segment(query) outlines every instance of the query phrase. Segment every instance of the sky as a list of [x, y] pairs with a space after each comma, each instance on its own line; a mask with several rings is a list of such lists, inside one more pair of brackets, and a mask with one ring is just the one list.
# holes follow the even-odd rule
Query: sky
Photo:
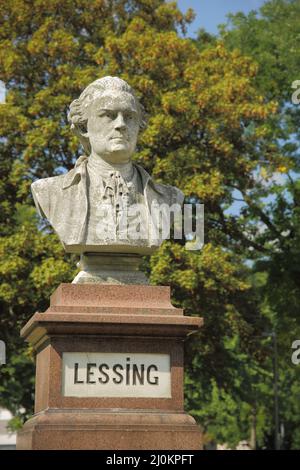
[[4, 83], [0, 81], [0, 103], [3, 103], [5, 100], [5, 87]]
[[188, 8], [192, 8], [196, 14], [196, 18], [192, 24], [188, 27], [188, 36], [193, 37], [195, 36], [197, 31], [201, 28], [205, 28], [209, 33], [216, 34], [218, 31], [217, 25], [221, 23], [226, 23], [226, 15], [229, 13], [236, 13], [240, 11], [247, 14], [250, 10], [258, 10], [265, 2], [265, 0], [177, 0], [178, 7], [184, 13]]

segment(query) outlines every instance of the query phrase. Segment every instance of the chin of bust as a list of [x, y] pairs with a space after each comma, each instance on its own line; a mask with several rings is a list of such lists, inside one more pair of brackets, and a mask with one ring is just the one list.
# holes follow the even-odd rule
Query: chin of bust
[[121, 151], [114, 151], [107, 155], [106, 154], [104, 158], [107, 162], [116, 164], [119, 163], [126, 163], [130, 161], [131, 155], [128, 155], [127, 151], [126, 153], [125, 153]]

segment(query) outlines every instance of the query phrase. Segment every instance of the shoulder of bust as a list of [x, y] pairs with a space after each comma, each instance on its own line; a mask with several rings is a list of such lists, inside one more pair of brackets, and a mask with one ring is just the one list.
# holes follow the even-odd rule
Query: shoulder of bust
[[139, 171], [142, 177], [145, 188], [145, 183], [150, 185], [154, 191], [158, 193], [162, 198], [167, 200], [168, 204], [172, 205], [173, 204], [178, 204], [182, 205], [184, 200], [184, 195], [182, 191], [177, 188], [173, 186], [159, 183], [156, 183], [146, 170], [141, 166], [137, 164], [133, 164]]
[[36, 207], [39, 214], [43, 217], [49, 218], [50, 210], [52, 203], [57, 200], [57, 198], [61, 197], [60, 189], [62, 188], [63, 179], [64, 175], [61, 175], [53, 177], [39, 179], [31, 184], [31, 190]]
[[157, 194], [158, 193], [161, 198], [170, 205], [177, 204], [181, 205], [183, 204], [184, 196], [183, 192], [177, 188], [173, 186], [166, 184], [157, 183], [153, 180], [149, 181], [149, 183]]
[[34, 181], [31, 185], [32, 190], [39, 192], [48, 191], [54, 186], [56, 187], [61, 186], [65, 175], [60, 175], [58, 176], [44, 178]]

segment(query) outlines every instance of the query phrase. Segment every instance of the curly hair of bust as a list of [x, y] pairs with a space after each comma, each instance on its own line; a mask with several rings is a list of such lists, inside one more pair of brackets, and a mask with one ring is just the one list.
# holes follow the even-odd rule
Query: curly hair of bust
[[107, 89], [122, 92], [126, 92], [132, 95], [135, 100], [138, 112], [140, 129], [144, 129], [146, 126], [146, 114], [144, 108], [139, 101], [130, 85], [125, 81], [117, 77], [106, 76], [93, 82], [86, 87], [79, 97], [80, 98], [74, 100], [70, 105], [68, 116], [68, 120], [71, 125], [71, 130], [78, 136], [83, 147], [87, 155], [89, 155], [91, 150], [89, 139], [83, 135], [87, 129], [87, 110], [89, 106], [94, 99], [100, 97]]

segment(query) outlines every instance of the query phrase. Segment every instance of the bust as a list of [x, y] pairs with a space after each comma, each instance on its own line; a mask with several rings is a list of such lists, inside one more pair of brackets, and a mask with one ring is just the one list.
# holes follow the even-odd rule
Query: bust
[[182, 206], [183, 196], [181, 191], [172, 186], [155, 183], [149, 174], [139, 165], [133, 163], [131, 159], [136, 147], [139, 130], [146, 125], [145, 112], [131, 87], [123, 79], [108, 76], [97, 80], [88, 85], [79, 97], [71, 103], [68, 116], [71, 128], [79, 138], [85, 154], [78, 159], [73, 169], [65, 174], [35, 181], [31, 187], [35, 204], [40, 215], [47, 218], [58, 235], [66, 251], [76, 253], [132, 253], [140, 255], [152, 253], [163, 241], [155, 221], [157, 217], [153, 216], [153, 208], [160, 207]]

